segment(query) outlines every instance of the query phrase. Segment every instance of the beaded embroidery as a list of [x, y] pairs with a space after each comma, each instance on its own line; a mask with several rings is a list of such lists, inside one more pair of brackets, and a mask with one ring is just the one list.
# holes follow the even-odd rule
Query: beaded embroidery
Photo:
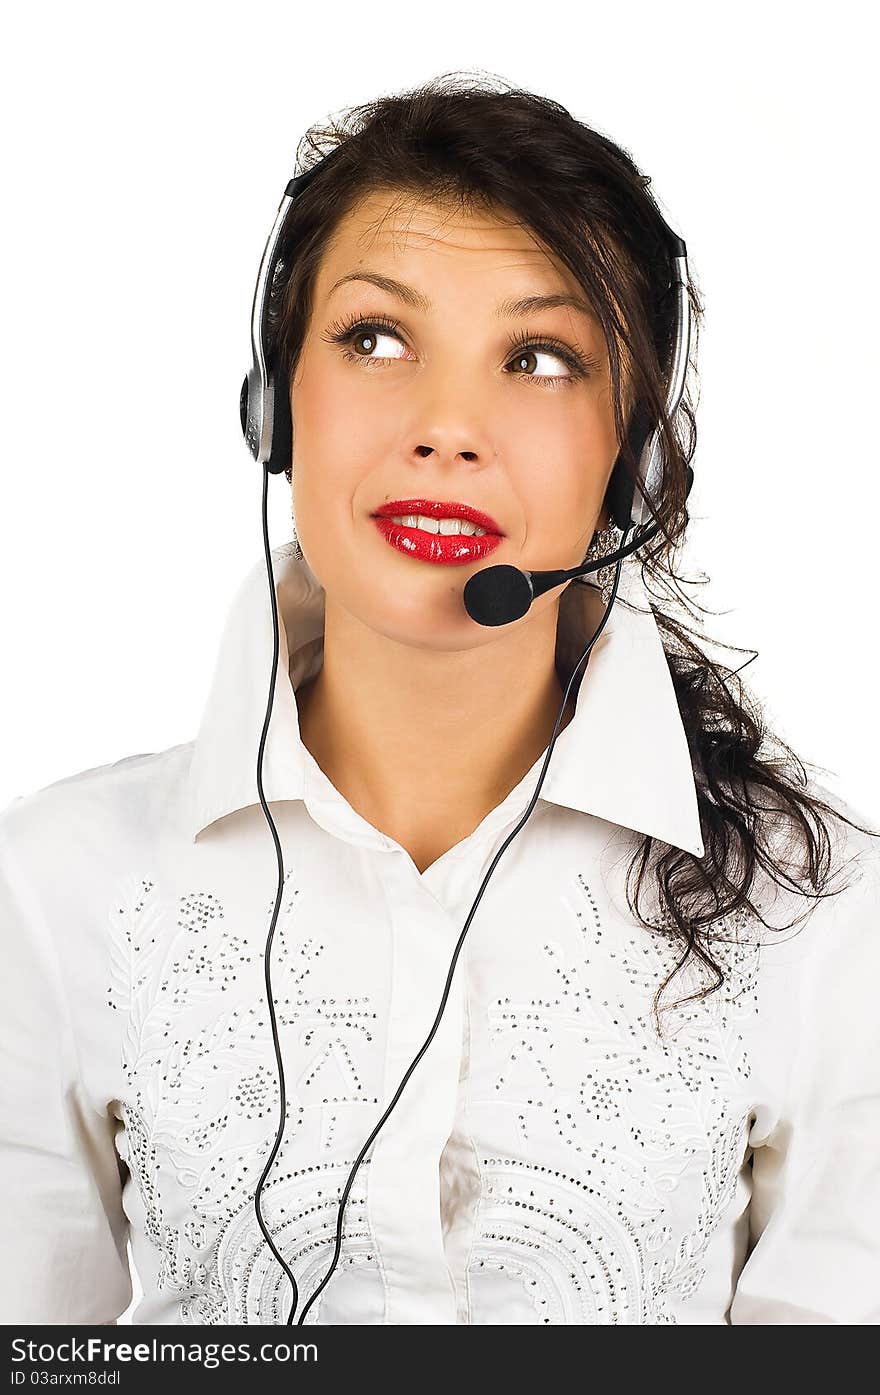
[[[537, 931], [524, 995], [502, 959], [492, 973], [502, 992], [487, 1005], [489, 1059], [470, 1058], [468, 1121], [479, 1177], [479, 1196], [466, 1271], [469, 1320], [583, 1324], [675, 1323], [671, 1300], [696, 1293], [704, 1276], [701, 1258], [735, 1191], [748, 1128], [745, 1086], [750, 1074], [741, 1031], [745, 1015], [757, 1011], [757, 951], [743, 919], [723, 928], [731, 941], [712, 945], [727, 975], [722, 990], [664, 1013], [665, 1037], [658, 1037], [651, 1014], [653, 994], [680, 956], [680, 944], [639, 926], [612, 937], [586, 878], [580, 874], [560, 898], [562, 917]], [[135, 883], [114, 913], [108, 1005], [124, 1014], [122, 1061], [127, 1089], [119, 1148], [143, 1201], [146, 1233], [159, 1252], [158, 1287], [175, 1293], [182, 1323], [285, 1323], [291, 1287], [257, 1226], [252, 1197], [277, 1130], [279, 1093], [262, 977], [262, 956], [228, 926], [222, 903], [207, 891], [165, 899], [150, 879]], [[273, 946], [273, 985], [280, 1032], [295, 1029], [307, 1064], [289, 1085], [285, 1139], [261, 1194], [264, 1219], [299, 1282], [301, 1304], [319, 1283], [333, 1250], [338, 1200], [354, 1158], [339, 1157], [336, 1104], [362, 1103], [373, 1124], [380, 1101], [365, 1085], [384, 1051], [368, 995], [338, 999], [306, 992], [325, 951], [318, 933], [294, 935], [295, 888], [282, 903]], [[369, 1156], [359, 1170], [346, 1209], [341, 1262], [306, 1322], [343, 1321], [347, 1278], [372, 1270], [369, 1320], [383, 1321], [386, 1278], [366, 1207]], [[692, 964], [666, 990], [679, 998], [703, 983]], [[294, 1170], [289, 1161], [293, 1143], [311, 1162]]]
[[[210, 892], [186, 893], [171, 907], [151, 880], [141, 880], [115, 909], [111, 929], [109, 1007], [125, 1015], [121, 1058], [129, 1096], [120, 1103], [125, 1129], [117, 1136], [117, 1149], [137, 1186], [145, 1210], [145, 1231], [159, 1252], [157, 1287], [177, 1293], [181, 1322], [201, 1324], [286, 1322], [291, 1296], [290, 1283], [266, 1243], [256, 1219], [253, 1196], [276, 1133], [280, 1098], [268, 1012], [256, 972], [263, 959], [226, 927], [223, 906]], [[310, 937], [293, 944], [290, 924], [297, 890], [280, 912], [273, 943], [273, 994], [280, 1037], [287, 1026], [300, 1028], [300, 1045], [314, 1052], [301, 1080], [289, 1083], [284, 1140], [261, 1193], [261, 1211], [275, 1243], [297, 1277], [302, 1303], [322, 1278], [334, 1244], [339, 1197], [355, 1158], [318, 1159], [311, 1165], [285, 1170], [285, 1155], [303, 1127], [307, 1107], [315, 1104], [321, 1120], [321, 1154], [332, 1146], [335, 1103], [379, 1104], [378, 1096], [366, 1096], [356, 1061], [358, 1042], [372, 1042], [376, 1016], [367, 997], [341, 1000], [307, 996], [304, 985], [325, 947]], [[367, 1158], [360, 1168], [346, 1207], [342, 1255], [335, 1275], [307, 1316], [306, 1323], [319, 1322], [322, 1305], [353, 1266], [381, 1269], [377, 1247], [365, 1218]], [[167, 1188], [172, 1177], [184, 1192], [190, 1218], [178, 1229], [168, 1217]], [[224, 1003], [224, 996], [240, 976], [253, 981], [246, 1009]], [[168, 935], [168, 910], [175, 912], [176, 923]]]
[[[545, 974], [529, 976], [543, 991], [527, 1000], [497, 998], [488, 1011], [489, 1031], [495, 1054], [495, 1100], [469, 1102], [470, 1133], [479, 1141], [483, 1110], [506, 1104], [512, 1122], [508, 1154], [480, 1155], [481, 1192], [468, 1271], [471, 1305], [477, 1321], [484, 1290], [496, 1309], [506, 1307], [496, 1285], [506, 1277], [528, 1296], [535, 1321], [543, 1323], [675, 1324], [670, 1297], [689, 1298], [705, 1276], [700, 1260], [734, 1193], [745, 1153], [749, 1114], [743, 1089], [751, 1074], [740, 1028], [746, 1015], [757, 1012], [758, 945], [742, 915], [715, 932], [728, 938], [712, 947], [725, 973], [725, 984], [708, 998], [665, 1010], [665, 1038], [659, 1038], [650, 1012], [654, 993], [681, 956], [681, 944], [638, 926], [618, 948], [612, 948], [588, 881], [579, 873], [573, 899], [562, 898], [577, 926], [576, 953], [547, 937], [542, 945]], [[677, 999], [707, 983], [690, 964], [665, 990]], [[591, 981], [610, 982], [590, 970], [597, 958], [617, 972], [614, 993], [592, 991]], [[560, 1153], [554, 1137], [570, 1156], [552, 1168], [533, 1159]], [[578, 1053], [553, 1049], [573, 1034], [580, 1040]], [[510, 1292], [511, 1321], [526, 1320]]]

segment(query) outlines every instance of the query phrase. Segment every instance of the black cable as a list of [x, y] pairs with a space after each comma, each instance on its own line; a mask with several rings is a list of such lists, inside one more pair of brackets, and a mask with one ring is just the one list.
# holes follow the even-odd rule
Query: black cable
[[257, 784], [260, 802], [271, 829], [278, 860], [278, 887], [264, 957], [266, 990], [280, 1086], [280, 1122], [274, 1144], [256, 1189], [254, 1199], [257, 1221], [270, 1248], [291, 1282], [294, 1299], [285, 1325], [292, 1323], [298, 1300], [298, 1289], [295, 1277], [276, 1247], [263, 1219], [260, 1207], [260, 1192], [277, 1154], [283, 1136], [286, 1120], [286, 1093], [282, 1059], [275, 1015], [270, 973], [271, 949], [283, 892], [284, 874], [282, 851], [276, 827], [265, 799], [262, 781], [262, 761], [273, 705], [279, 654], [279, 633], [276, 595], [269, 540], [267, 510], [269, 471], [264, 463], [262, 501], [262, 523], [264, 548], [268, 573], [273, 626], [273, 659], [268, 702], [259, 745], [257, 764]]

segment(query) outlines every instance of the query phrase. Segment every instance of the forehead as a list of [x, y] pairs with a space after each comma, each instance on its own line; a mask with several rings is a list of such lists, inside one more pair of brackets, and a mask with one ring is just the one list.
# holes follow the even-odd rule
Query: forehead
[[433, 267], [435, 273], [485, 274], [492, 272], [529, 273], [530, 283], [542, 290], [578, 290], [576, 279], [541, 242], [531, 228], [516, 219], [510, 211], [496, 206], [465, 208], [455, 199], [435, 199], [395, 190], [371, 191], [340, 220], [324, 253], [316, 280], [317, 293], [326, 292], [339, 276], [361, 267], [410, 269], [415, 276], [419, 267]]

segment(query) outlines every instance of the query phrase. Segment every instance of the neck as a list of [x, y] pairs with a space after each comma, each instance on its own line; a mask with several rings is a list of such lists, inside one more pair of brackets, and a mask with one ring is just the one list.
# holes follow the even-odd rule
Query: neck
[[[521, 780], [549, 744], [564, 692], [555, 664], [558, 605], [548, 607], [528, 622], [486, 644], [463, 650], [443, 651], [416, 648], [374, 632], [328, 598], [325, 613], [323, 665], [313, 680], [296, 690], [301, 738], [318, 765], [356, 811], [403, 844], [419, 837], [449, 846], [468, 834]], [[571, 697], [559, 731], [575, 713]]]

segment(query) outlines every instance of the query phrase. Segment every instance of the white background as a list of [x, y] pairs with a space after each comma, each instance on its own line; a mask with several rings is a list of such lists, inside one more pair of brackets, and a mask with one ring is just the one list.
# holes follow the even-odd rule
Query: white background
[[[877, 459], [876, 125], [869, 6], [847, 0], [828, 9], [784, 3], [630, 3], [310, 5], [252, 0], [245, 6], [152, 0], [150, 5], [31, 3], [6, 16], [0, 99], [5, 142], [2, 247], [6, 443], [0, 530], [4, 682], [0, 687], [0, 804], [81, 770], [194, 738], [227, 608], [242, 577], [261, 558], [261, 473], [241, 440], [237, 395], [249, 361], [249, 317], [258, 262], [305, 127], [331, 113], [451, 70], [478, 69], [552, 97], [623, 145], [646, 173], [671, 223], [683, 234], [706, 311], [700, 346], [699, 436], [687, 572], [712, 578], [693, 594], [708, 607], [707, 634], [760, 652], [745, 674], [773, 726], [830, 786], [875, 823], [880, 817], [874, 597], [879, 509]], [[282, 475], [269, 482], [273, 546], [289, 538], [289, 488]], [[734, 667], [749, 655], [713, 650]]]

